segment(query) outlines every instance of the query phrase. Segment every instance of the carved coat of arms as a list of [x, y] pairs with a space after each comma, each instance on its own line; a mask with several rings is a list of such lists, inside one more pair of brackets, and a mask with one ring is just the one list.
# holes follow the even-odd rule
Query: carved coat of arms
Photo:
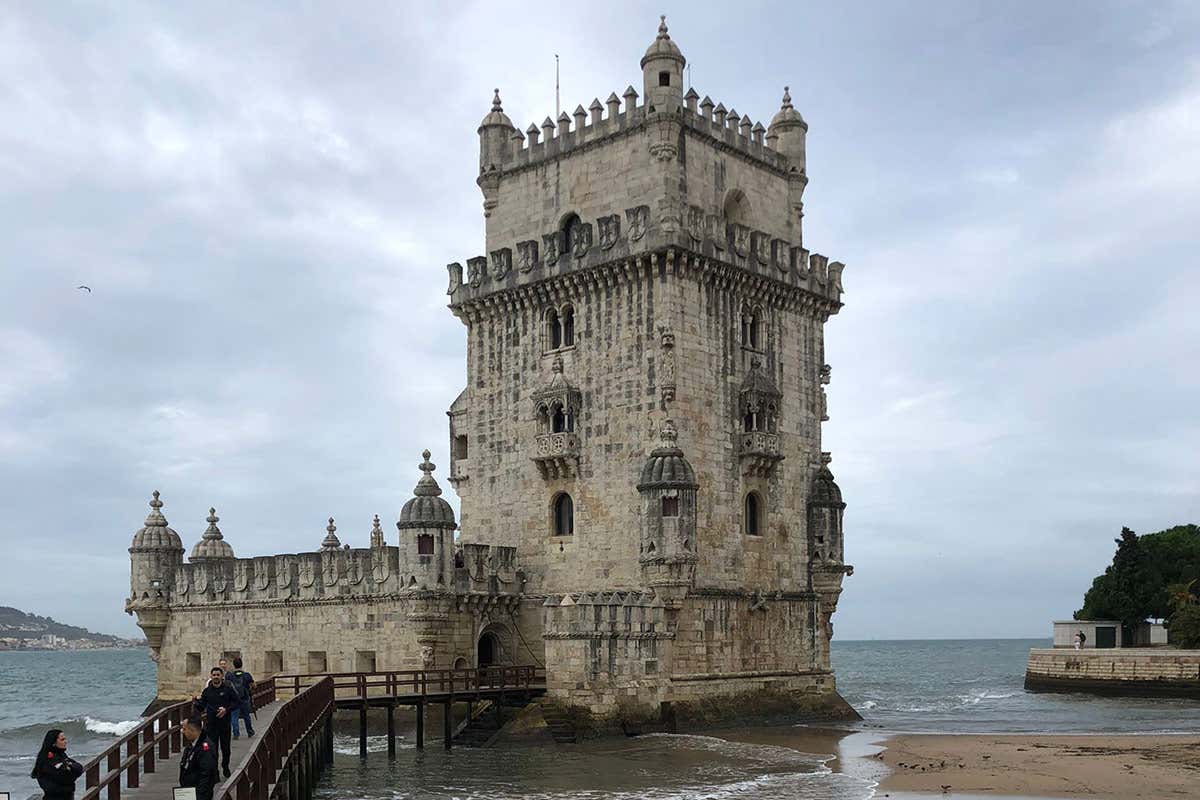
[[487, 258], [480, 256], [467, 259], [469, 282], [473, 288], [477, 288], [482, 284], [487, 272]]
[[538, 242], [534, 240], [528, 240], [517, 243], [517, 268], [522, 273], [528, 273], [537, 265], [538, 259]]
[[645, 205], [626, 210], [626, 217], [628, 225], [630, 241], [639, 241], [645, 234], [647, 229], [649, 210], [649, 206]]
[[503, 279], [511, 269], [512, 263], [512, 252], [510, 248], [501, 248], [490, 253], [490, 275], [493, 281], [499, 281]]
[[599, 246], [604, 250], [610, 250], [617, 242], [620, 235], [620, 217], [616, 214], [600, 217], [597, 222], [599, 237]]

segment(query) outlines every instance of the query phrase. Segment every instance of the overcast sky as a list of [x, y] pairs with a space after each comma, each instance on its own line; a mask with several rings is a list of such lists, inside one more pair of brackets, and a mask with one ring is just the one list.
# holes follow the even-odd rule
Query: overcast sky
[[241, 556], [317, 548], [332, 514], [343, 542], [366, 547], [373, 513], [393, 521], [416, 481], [421, 448], [431, 448], [446, 493], [446, 409], [465, 383], [465, 328], [445, 309], [445, 265], [483, 250], [476, 129], [496, 85], [519, 128], [553, 113], [553, 53], [561, 53], [564, 108], [641, 83], [638, 62], [664, 10], [698, 91], [767, 123], [786, 84], [809, 124], [806, 246], [846, 262], [844, 309], [826, 327], [832, 377], [824, 444], [846, 498], [846, 559], [855, 565], [834, 621], [839, 638], [1049, 636], [1051, 620], [1071, 615], [1123, 524], [1144, 532], [1200, 519], [1200, 4], [969, 2], [890, 3], [729, 3], [428, 4], [0, 4], [0, 539], [5, 563], [0, 602], [106, 632], [139, 633], [121, 607], [128, 590], [128, 545], [154, 488], [190, 550], [215, 504], [227, 539]]

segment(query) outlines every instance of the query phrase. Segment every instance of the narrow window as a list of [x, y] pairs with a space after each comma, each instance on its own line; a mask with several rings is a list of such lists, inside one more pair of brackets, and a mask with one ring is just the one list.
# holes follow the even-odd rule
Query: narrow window
[[265, 651], [265, 672], [267, 676], [273, 675], [283, 672], [283, 651]]
[[662, 515], [664, 518], [669, 517], [679, 517], [679, 497], [662, 497]]
[[758, 350], [759, 346], [759, 342], [758, 321], [756, 315], [750, 314], [747, 321], [748, 334], [747, 341], [749, 348]]
[[745, 502], [745, 531], [747, 535], [757, 536], [760, 535], [760, 502], [756, 493], [752, 492], [746, 495]]
[[571, 253], [576, 242], [578, 227], [580, 223], [579, 217], [575, 214], [571, 214], [563, 221], [562, 230], [563, 256]]
[[670, 86], [670, 73], [667, 71], [659, 71], [659, 86], [662, 87]]
[[573, 536], [573, 501], [568, 493], [560, 493], [555, 499], [553, 507], [554, 525], [554, 536]]
[[572, 306], [568, 305], [563, 309], [562, 316], [562, 338], [563, 346], [569, 347], [574, 345], [574, 311]]
[[558, 313], [555, 309], [551, 309], [547, 315], [547, 324], [551, 351], [558, 349], [562, 346], [562, 327]]
[[186, 653], [186, 675], [192, 676], [195, 675], [199, 675], [201, 671], [201, 654], [197, 652], [198, 653]]
[[768, 405], [767, 409], [766, 428], [769, 433], [776, 433], [776, 419], [777, 413], [774, 405]]
[[429, 556], [434, 555], [434, 543], [433, 536], [428, 534], [421, 534], [417, 536], [417, 549], [418, 555]]
[[463, 434], [454, 436], [454, 459], [459, 460], [468, 458], [468, 439], [467, 435]]
[[371, 673], [377, 671], [376, 653], [373, 651], [358, 650], [355, 654], [355, 668], [356, 672], [364, 672]]
[[756, 414], [749, 412], [744, 417], [744, 432], [753, 432], [757, 430]]

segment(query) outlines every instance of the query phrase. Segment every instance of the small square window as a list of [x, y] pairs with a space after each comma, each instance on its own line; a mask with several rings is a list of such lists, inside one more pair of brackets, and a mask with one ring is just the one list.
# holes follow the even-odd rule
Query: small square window
[[193, 675], [199, 675], [201, 672], [201, 654], [197, 652], [186, 654], [186, 674], [190, 676]]
[[659, 86], [663, 87], [670, 86], [670, 73], [667, 71], [659, 71]]
[[321, 674], [327, 671], [326, 651], [309, 651], [308, 656], [308, 674]]
[[273, 675], [283, 672], [283, 651], [265, 651], [265, 672], [267, 676]]
[[679, 499], [676, 495], [675, 497], [662, 497], [662, 515], [664, 518], [671, 517], [679, 517]]
[[376, 655], [375, 651], [361, 651], [356, 651], [355, 663], [357, 672], [376, 672]]

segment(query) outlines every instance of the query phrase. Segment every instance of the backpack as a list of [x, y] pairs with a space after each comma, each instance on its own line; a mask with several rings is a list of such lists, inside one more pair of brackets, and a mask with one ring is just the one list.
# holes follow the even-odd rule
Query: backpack
[[249, 680], [249, 674], [241, 670], [237, 670], [231, 674], [230, 679], [231, 684], [239, 701], [244, 702], [250, 700], [248, 684]]

